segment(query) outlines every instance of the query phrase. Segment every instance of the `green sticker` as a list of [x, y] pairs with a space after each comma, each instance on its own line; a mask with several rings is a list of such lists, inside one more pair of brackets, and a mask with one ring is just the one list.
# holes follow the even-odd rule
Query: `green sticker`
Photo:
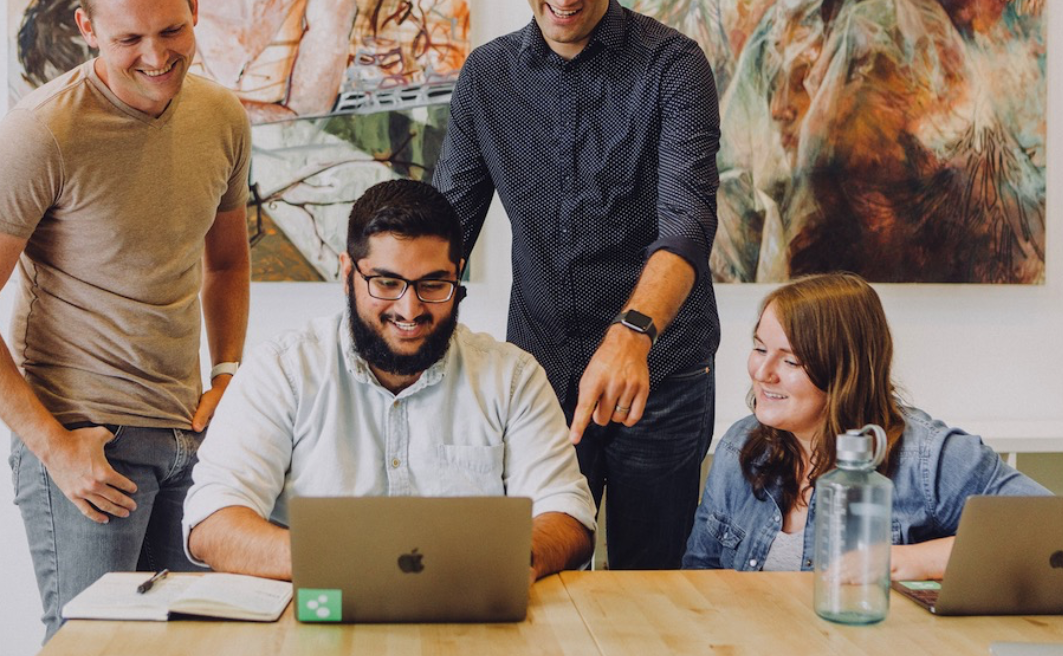
[[340, 622], [342, 618], [342, 591], [338, 589], [321, 589], [299, 588], [297, 598], [297, 620], [305, 622]]
[[916, 590], [939, 590], [941, 586], [940, 582], [936, 581], [901, 581], [900, 584], [909, 589]]

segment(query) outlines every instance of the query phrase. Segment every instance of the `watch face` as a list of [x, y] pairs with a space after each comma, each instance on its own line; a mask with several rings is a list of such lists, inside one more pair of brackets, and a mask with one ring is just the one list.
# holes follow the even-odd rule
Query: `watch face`
[[651, 318], [635, 310], [628, 310], [623, 317], [623, 323], [634, 329], [644, 333], [648, 332], [653, 325]]

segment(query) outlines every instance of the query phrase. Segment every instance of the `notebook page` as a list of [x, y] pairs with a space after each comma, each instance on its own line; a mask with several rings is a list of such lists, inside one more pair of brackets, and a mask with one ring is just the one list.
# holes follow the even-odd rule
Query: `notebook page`
[[103, 576], [64, 606], [62, 616], [66, 619], [105, 619], [166, 621], [170, 604], [195, 582], [192, 577], [181, 577], [169, 576], [155, 583], [149, 592], [137, 594], [137, 587], [152, 577], [152, 572], [112, 572]]
[[271, 621], [277, 619], [286, 607], [292, 596], [292, 587], [290, 582], [233, 574], [210, 573], [197, 578], [169, 607], [173, 612], [239, 619]]

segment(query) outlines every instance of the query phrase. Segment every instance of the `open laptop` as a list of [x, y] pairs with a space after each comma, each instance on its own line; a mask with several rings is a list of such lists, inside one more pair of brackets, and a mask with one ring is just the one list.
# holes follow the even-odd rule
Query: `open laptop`
[[309, 622], [521, 622], [526, 617], [529, 589], [532, 501], [524, 497], [465, 497], [443, 498], [405, 497], [320, 498], [302, 497], [291, 499], [289, 511], [295, 610], [297, 620]]
[[974, 496], [967, 499], [943, 581], [895, 581], [891, 587], [938, 615], [1018, 615], [1063, 614], [1063, 497], [1030, 497]]

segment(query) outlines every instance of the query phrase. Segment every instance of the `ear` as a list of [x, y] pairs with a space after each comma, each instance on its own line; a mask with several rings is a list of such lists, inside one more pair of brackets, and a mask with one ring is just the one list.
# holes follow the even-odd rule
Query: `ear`
[[75, 21], [80, 32], [90, 48], [99, 49], [98, 40], [94, 32], [90, 18], [83, 8], [80, 7], [75, 10]]
[[466, 259], [462, 258], [459, 262], [458, 267], [458, 278], [460, 282], [465, 273]]
[[190, 8], [192, 12], [193, 20], [192, 22], [195, 27], [198, 23], [198, 0], [189, 0]]
[[353, 263], [348, 253], [342, 251], [339, 256], [340, 270], [340, 274], [343, 284], [344, 293], [349, 294], [351, 290], [349, 288], [350, 279], [353, 268]]

